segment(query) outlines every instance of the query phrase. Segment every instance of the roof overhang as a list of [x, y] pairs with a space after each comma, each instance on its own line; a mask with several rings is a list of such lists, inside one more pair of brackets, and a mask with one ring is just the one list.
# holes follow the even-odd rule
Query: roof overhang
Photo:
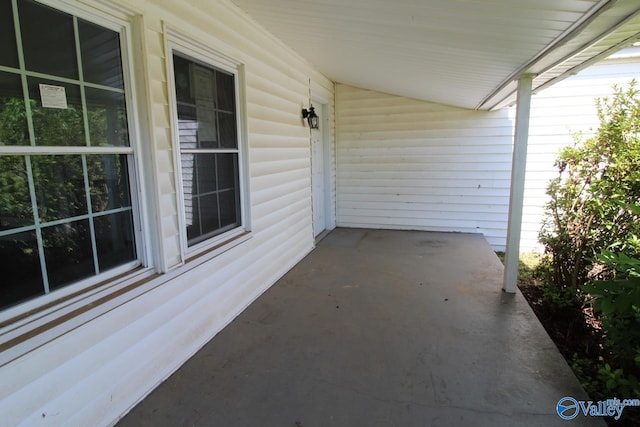
[[378, 91], [471, 109], [495, 109], [514, 103], [518, 77], [524, 74], [534, 74], [533, 91], [540, 90], [575, 73], [593, 63], [640, 40], [640, 0], [495, 0], [488, 2], [473, 0], [266, 0], [231, 0], [256, 22], [281, 40], [333, 81]]

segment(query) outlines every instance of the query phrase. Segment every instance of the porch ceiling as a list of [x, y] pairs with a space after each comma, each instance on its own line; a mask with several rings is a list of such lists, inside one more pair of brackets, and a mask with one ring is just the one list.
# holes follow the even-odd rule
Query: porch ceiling
[[333, 81], [373, 90], [472, 109], [493, 109], [515, 102], [516, 79], [523, 73], [535, 73], [534, 90], [543, 88], [576, 72], [585, 66], [640, 39], [640, 1], [634, 0], [323, 0], [231, 0], [257, 22], [297, 52]]

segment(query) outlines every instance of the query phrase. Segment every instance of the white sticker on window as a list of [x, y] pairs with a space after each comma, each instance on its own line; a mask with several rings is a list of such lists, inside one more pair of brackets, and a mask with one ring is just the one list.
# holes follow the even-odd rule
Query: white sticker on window
[[61, 86], [50, 85], [44, 84], [39, 84], [42, 106], [46, 108], [68, 109], [65, 87]]

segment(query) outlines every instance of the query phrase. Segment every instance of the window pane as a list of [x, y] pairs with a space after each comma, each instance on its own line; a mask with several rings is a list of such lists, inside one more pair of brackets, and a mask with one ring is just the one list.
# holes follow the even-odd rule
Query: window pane
[[129, 146], [127, 118], [124, 94], [115, 92], [90, 88], [85, 88], [88, 120], [89, 124], [90, 142], [91, 146]]
[[12, 157], [0, 157], [0, 230], [5, 230], [34, 224], [32, 208], [29, 191], [27, 174], [26, 170], [24, 157], [20, 156]]
[[119, 35], [118, 33], [79, 19], [78, 24], [84, 81], [90, 82], [117, 88], [124, 89]]
[[175, 86], [178, 103], [182, 103], [195, 104], [195, 99], [193, 98], [191, 86], [191, 78], [190, 65], [192, 62], [186, 59], [176, 55], [173, 58], [174, 66]]
[[102, 216], [95, 218], [94, 223], [99, 266], [101, 272], [134, 260], [135, 258], [135, 252], [132, 219], [132, 211], [128, 211]]
[[193, 177], [194, 184], [197, 189], [197, 193], [200, 195], [217, 191], [216, 174], [216, 154], [198, 154], [196, 157], [196, 165], [195, 174]]
[[237, 136], [236, 125], [234, 76], [196, 63], [190, 60], [174, 55], [174, 70], [179, 126], [179, 132], [181, 148], [237, 148]]
[[[178, 120], [178, 135], [181, 152], [181, 168], [188, 242], [190, 246], [222, 233], [234, 225], [240, 225], [240, 199], [238, 153], [212, 153], [198, 152], [202, 149], [238, 149], [237, 118], [235, 100], [235, 76], [174, 54], [174, 70]], [[186, 149], [194, 152], [185, 153]]]
[[45, 222], [87, 214], [86, 194], [85, 190], [81, 157], [77, 155], [67, 155], [63, 156], [32, 156], [32, 168], [35, 185], [38, 212], [41, 222]]
[[0, 237], [0, 258], [2, 262], [2, 275], [3, 279], [0, 283], [0, 308], [4, 308], [32, 297], [44, 294], [44, 287], [42, 279], [36, 235], [35, 231], [29, 231]]
[[129, 180], [126, 155], [87, 155], [87, 161], [92, 209], [93, 212], [99, 212], [131, 206], [129, 187]]
[[2, 40], [2, 49], [0, 49], [0, 65], [2, 65], [16, 68], [19, 66], [18, 59], [14, 26], [11, 2], [10, 0], [0, 0], [0, 40]]
[[218, 189], [221, 190], [238, 188], [237, 178], [238, 180], [238, 158], [237, 154], [217, 154], [217, 161], [218, 169], [217, 171]]
[[[79, 87], [75, 85], [34, 78], [29, 78], [28, 83], [36, 145], [43, 146], [79, 146], [86, 145], [82, 107]], [[59, 94], [59, 100], [63, 99], [67, 103], [67, 108], [55, 108], [43, 106], [40, 83], [57, 88], [64, 88], [64, 92]]]
[[222, 148], [237, 148], [237, 140], [236, 125], [235, 114], [231, 114], [223, 112], [218, 112], [219, 127], [220, 133], [220, 142]]
[[240, 225], [239, 212], [239, 196], [238, 192], [231, 190], [220, 192], [219, 197], [220, 219], [222, 228], [230, 225]]
[[187, 227], [187, 235], [189, 244], [193, 245], [215, 235], [215, 231], [219, 229], [218, 207], [216, 194], [193, 198], [193, 207], [191, 219], [191, 225]]
[[46, 265], [47, 266], [50, 289], [54, 289], [78, 280], [89, 277], [95, 274], [89, 224], [88, 219], [44, 228], [42, 232]]
[[216, 235], [215, 231], [219, 229], [218, 207], [216, 194], [198, 197], [193, 197], [191, 205], [192, 209], [187, 214], [187, 236], [189, 245], [193, 245]]
[[178, 107], [178, 132], [180, 148], [183, 149], [193, 149], [198, 148], [198, 140], [197, 136], [198, 130], [198, 125], [195, 106], [190, 106], [179, 104]]
[[185, 194], [185, 216], [187, 228], [187, 235], [189, 246], [200, 241], [199, 237], [202, 235], [199, 212], [200, 210], [199, 198], [192, 195], [188, 199]]
[[234, 76], [217, 70], [216, 75], [216, 80], [218, 109], [235, 113], [235, 97]]
[[24, 100], [20, 76], [8, 73], [0, 72], [0, 145], [29, 145], [29, 140]]
[[218, 139], [215, 109], [216, 99], [215, 100], [214, 70], [194, 64], [192, 64], [192, 85], [196, 106], [196, 116], [198, 124], [198, 148], [213, 148], [218, 147]]
[[18, 2], [18, 6], [26, 70], [35, 71], [52, 75], [74, 79], [78, 79], [77, 60], [73, 22], [72, 16], [29, 0], [22, 0]]

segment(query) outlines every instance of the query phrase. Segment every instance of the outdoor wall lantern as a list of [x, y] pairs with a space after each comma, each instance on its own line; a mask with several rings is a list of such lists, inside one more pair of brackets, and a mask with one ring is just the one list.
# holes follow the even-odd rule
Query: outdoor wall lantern
[[302, 109], [302, 117], [303, 119], [307, 119], [308, 124], [311, 129], [318, 129], [318, 117], [315, 112], [313, 105], [310, 105], [309, 110], [305, 109]]

